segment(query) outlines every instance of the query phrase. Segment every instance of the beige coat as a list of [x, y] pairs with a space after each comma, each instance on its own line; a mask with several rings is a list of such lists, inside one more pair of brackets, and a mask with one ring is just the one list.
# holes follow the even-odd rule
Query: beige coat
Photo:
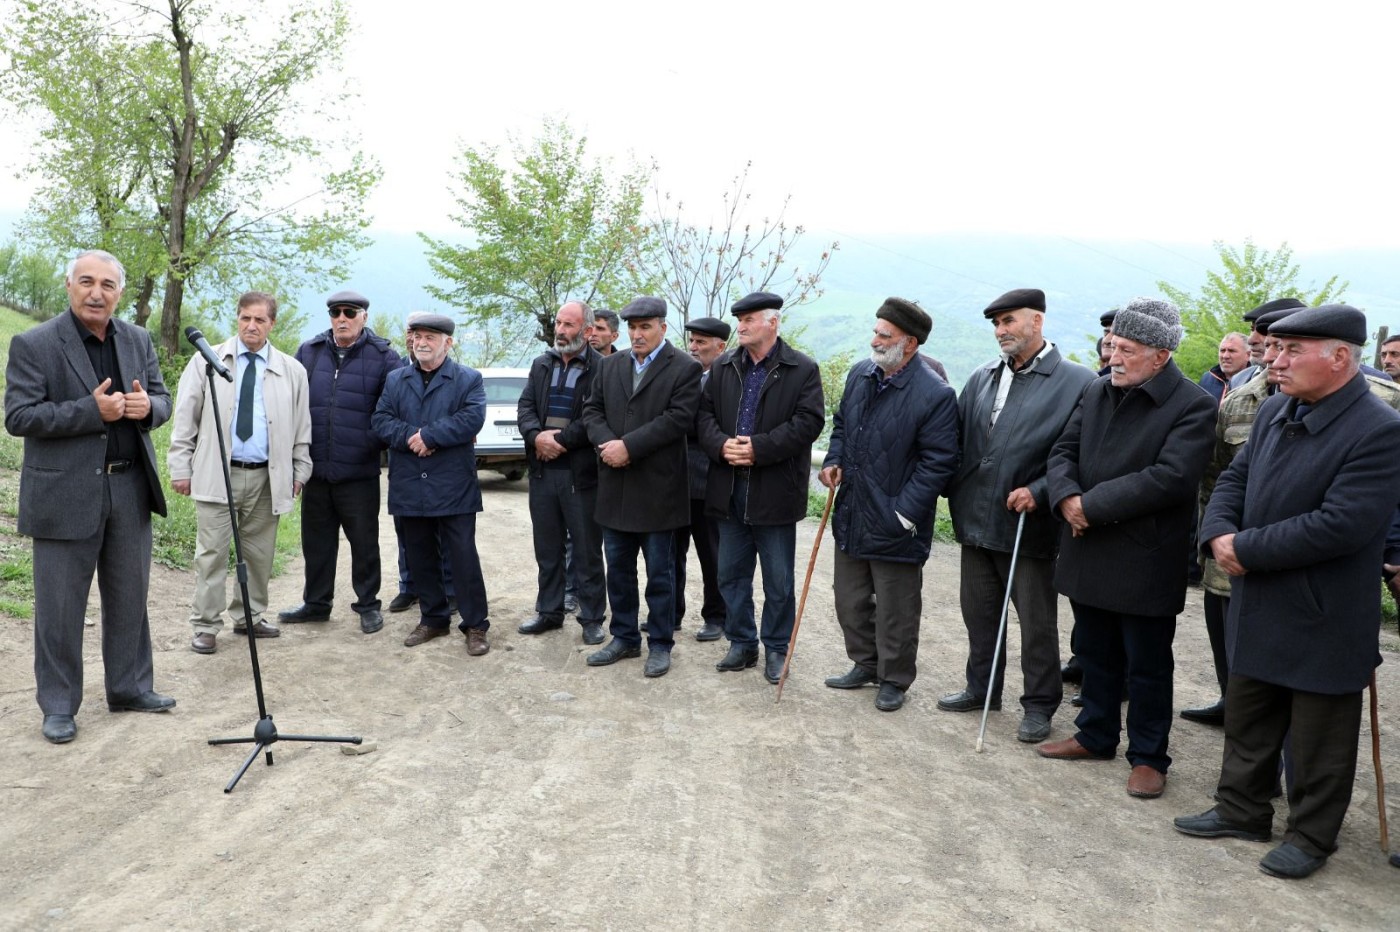
[[[268, 417], [269, 477], [274, 515], [290, 512], [295, 502], [293, 483], [304, 485], [313, 472], [310, 451], [311, 432], [307, 375], [300, 362], [272, 346], [262, 382], [264, 402]], [[205, 362], [196, 354], [183, 371], [178, 388], [167, 464], [171, 481], [191, 479], [191, 496], [198, 501], [227, 504], [227, 498], [208, 390]], [[216, 377], [216, 394], [223, 427], [225, 449], [231, 449], [231, 431], [236, 389], [232, 383]], [[215, 350], [231, 373], [236, 371], [236, 338], [219, 345]]]

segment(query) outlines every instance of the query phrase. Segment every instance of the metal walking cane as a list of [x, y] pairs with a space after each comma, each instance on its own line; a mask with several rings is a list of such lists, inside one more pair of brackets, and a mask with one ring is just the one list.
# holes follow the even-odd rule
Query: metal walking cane
[[775, 704], [780, 700], [789, 670], [801, 621], [804, 613], [806, 601], [815, 564], [836, 492], [834, 487], [829, 490], [828, 498], [821, 517], [820, 523], [807, 569], [796, 613], [792, 634], [789, 641], [788, 650], [777, 687]]
[[995, 688], [996, 672], [1006, 634], [1011, 596], [1020, 544], [1026, 516], [1026, 511], [1021, 511], [1019, 515], [1008, 575], [1007, 588], [1001, 612], [998, 635], [988, 685], [976, 748], [977, 753], [982, 753], [988, 717]]
[[1369, 703], [1374, 771], [1376, 780], [1378, 809], [1379, 813], [1380, 843], [1381, 850], [1388, 853], [1389, 849], [1387, 816], [1384, 789], [1384, 780], [1380, 752], [1377, 685], [1374, 671], [1369, 684]]

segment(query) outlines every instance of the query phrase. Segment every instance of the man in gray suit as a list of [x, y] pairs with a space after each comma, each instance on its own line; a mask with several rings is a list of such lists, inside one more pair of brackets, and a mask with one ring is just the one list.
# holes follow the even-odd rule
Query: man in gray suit
[[172, 407], [147, 330], [112, 318], [124, 286], [124, 270], [116, 258], [102, 251], [86, 251], [69, 264], [66, 281], [71, 310], [12, 338], [6, 373], [5, 425], [10, 434], [25, 438], [18, 521], [20, 533], [33, 537], [35, 662], [37, 700], [44, 715], [42, 735], [54, 744], [71, 741], [77, 732], [74, 717], [82, 701], [84, 612], [95, 571], [101, 597], [102, 644], [107, 702], [111, 711], [165, 712], [177, 703], [153, 690], [152, 650], [146, 605], [151, 553], [150, 512], [166, 513], [149, 432], [168, 420]]

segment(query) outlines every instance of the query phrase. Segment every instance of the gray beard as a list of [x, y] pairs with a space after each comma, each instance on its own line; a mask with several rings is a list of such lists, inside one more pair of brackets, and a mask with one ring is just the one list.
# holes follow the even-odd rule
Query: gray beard
[[902, 361], [908, 342], [910, 338], [906, 336], [885, 350], [872, 348], [870, 357], [873, 362], [884, 371], [888, 373], [897, 368]]
[[572, 341], [560, 344], [557, 337], [555, 347], [560, 353], [567, 356], [575, 356], [580, 352], [587, 341], [586, 337], [581, 330]]

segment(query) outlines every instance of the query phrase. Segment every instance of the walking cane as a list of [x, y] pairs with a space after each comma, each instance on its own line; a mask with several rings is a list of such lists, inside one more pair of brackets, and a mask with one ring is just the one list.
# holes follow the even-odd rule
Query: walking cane
[[1022, 511], [1019, 515], [1008, 575], [1007, 589], [1003, 603], [997, 639], [976, 747], [978, 753], [982, 753], [985, 733], [995, 687], [996, 671], [1005, 637], [1017, 559], [1025, 521], [1026, 512]]
[[1380, 831], [1380, 847], [1383, 852], [1389, 852], [1387, 816], [1384, 791], [1384, 782], [1380, 751], [1377, 685], [1374, 671], [1369, 684], [1370, 710], [1370, 718], [1374, 771], [1376, 781]]
[[807, 569], [796, 613], [793, 631], [789, 641], [788, 650], [777, 687], [775, 704], [780, 700], [789, 670], [801, 621], [804, 613], [806, 601], [815, 564], [836, 492], [834, 487], [829, 490], [828, 498], [821, 517], [820, 523]]

